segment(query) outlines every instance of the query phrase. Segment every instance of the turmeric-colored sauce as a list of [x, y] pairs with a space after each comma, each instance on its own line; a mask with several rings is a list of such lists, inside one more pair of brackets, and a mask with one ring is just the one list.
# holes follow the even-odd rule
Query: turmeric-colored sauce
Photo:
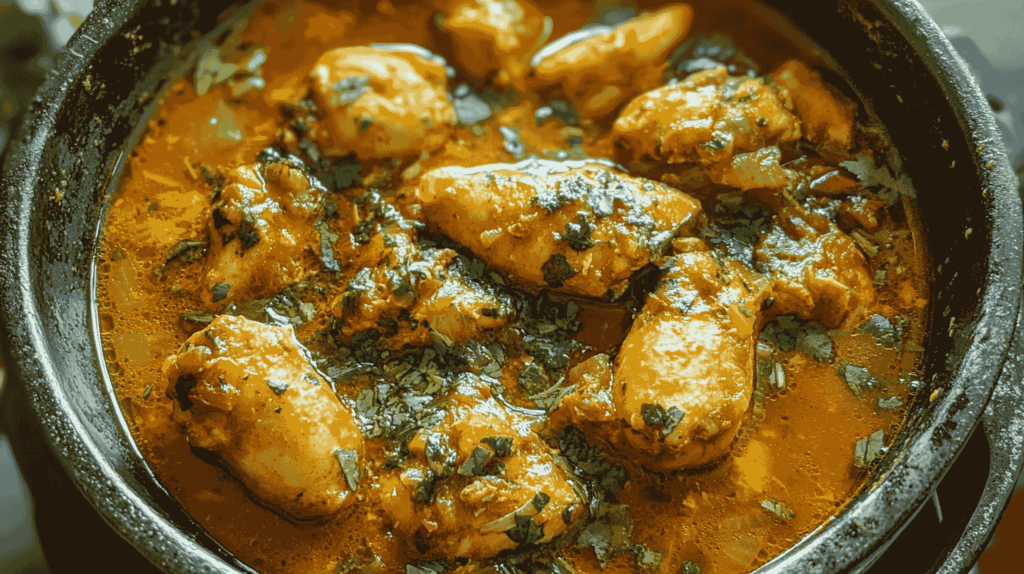
[[100, 328], [106, 365], [135, 440], [157, 477], [195, 520], [240, 560], [267, 573], [607, 572], [730, 573], [755, 570], [840, 511], [898, 431], [916, 387], [927, 306], [927, 258], [915, 219], [914, 193], [881, 126], [839, 86], [806, 42], [780, 34], [750, 3], [701, 1], [663, 5], [505, 0], [358, 3], [270, 0], [242, 19], [225, 13], [225, 33], [199, 47], [195, 68], [163, 93], [108, 209], [96, 262]]

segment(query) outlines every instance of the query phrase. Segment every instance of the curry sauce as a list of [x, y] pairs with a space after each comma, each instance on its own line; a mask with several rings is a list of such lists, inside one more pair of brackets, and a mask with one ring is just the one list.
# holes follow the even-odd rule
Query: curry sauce
[[737, 1], [645, 6], [570, 1], [550, 7], [519, 0], [349, 3], [270, 0], [243, 19], [225, 13], [225, 33], [199, 44], [191, 75], [175, 81], [160, 99], [107, 210], [96, 260], [100, 328], [107, 369], [137, 444], [160, 481], [196, 521], [238, 558], [261, 572], [553, 572], [747, 572], [767, 562], [839, 512], [896, 434], [915, 390], [926, 322], [928, 261], [915, 219], [914, 192], [881, 125], [837, 83], [813, 45], [785, 36], [763, 19], [765, 9]]

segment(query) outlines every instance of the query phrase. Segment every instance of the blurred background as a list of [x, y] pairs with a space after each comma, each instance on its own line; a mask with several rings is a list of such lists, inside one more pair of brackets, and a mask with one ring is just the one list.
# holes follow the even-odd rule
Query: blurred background
[[[988, 98], [1004, 136], [1012, 164], [1019, 175], [1024, 175], [1024, 40], [1024, 2], [1020, 0], [920, 0], [973, 70]], [[24, 109], [52, 66], [54, 53], [64, 45], [93, 7], [93, 0], [0, 0], [0, 157]], [[0, 574], [43, 574], [49, 571], [37, 539], [33, 518], [33, 506], [26, 487], [12, 457], [9, 439], [0, 431]], [[1018, 482], [1018, 495], [1013, 499], [992, 543], [975, 570], [985, 574], [1010, 574], [1024, 571], [1024, 495]], [[3, 392], [3, 370], [0, 364], [0, 398]]]

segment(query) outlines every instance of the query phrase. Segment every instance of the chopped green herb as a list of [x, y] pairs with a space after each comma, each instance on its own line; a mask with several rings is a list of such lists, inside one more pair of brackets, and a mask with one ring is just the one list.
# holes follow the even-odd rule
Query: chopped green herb
[[487, 464], [496, 454], [489, 449], [482, 447], [476, 447], [470, 455], [458, 470], [458, 474], [465, 476], [478, 476], [484, 474], [484, 468]]
[[517, 374], [517, 382], [528, 394], [533, 395], [538, 394], [549, 388], [551, 385], [547, 375], [542, 367], [533, 361], [525, 362], [523, 369]]
[[123, 250], [120, 246], [115, 246], [111, 252], [110, 259], [115, 262], [123, 260], [125, 258], [125, 254]]
[[196, 311], [184, 311], [181, 316], [184, 320], [202, 324], [209, 324], [217, 317], [213, 314], [208, 312]]
[[348, 487], [350, 491], [355, 492], [358, 488], [360, 479], [359, 464], [359, 455], [357, 451], [340, 448], [334, 450], [334, 455], [338, 461], [345, 478]]
[[268, 386], [272, 391], [278, 395], [283, 394], [287, 390], [289, 386], [287, 382], [282, 381], [272, 378], [267, 378], [266, 381]]
[[564, 456], [580, 471], [595, 478], [600, 488], [611, 494], [617, 494], [624, 486], [628, 478], [624, 468], [618, 465], [614, 466], [606, 461], [604, 450], [600, 445], [590, 445], [587, 440], [586, 435], [578, 428], [570, 426], [562, 430], [558, 437], [558, 446]]
[[333, 233], [327, 223], [319, 220], [315, 226], [319, 234], [319, 242], [321, 253], [321, 261], [323, 266], [326, 271], [335, 273], [340, 272], [341, 268], [334, 255], [333, 242], [338, 238], [337, 234]]
[[818, 361], [824, 363], [830, 363], [834, 357], [834, 353], [832, 341], [820, 325], [814, 325], [800, 329], [797, 335], [797, 348], [802, 351], [812, 356]]
[[796, 517], [795, 513], [786, 505], [783, 502], [768, 499], [761, 501], [761, 508], [783, 520], [790, 520]]
[[444, 478], [450, 475], [454, 472], [454, 465], [457, 460], [457, 453], [447, 444], [447, 437], [439, 433], [429, 432], [425, 439], [425, 453], [428, 466], [432, 472], [440, 478]]
[[637, 564], [642, 568], [648, 570], [655, 570], [661, 565], [663, 558], [663, 553], [651, 549], [644, 546], [638, 546], [633, 549], [637, 556]]
[[243, 254], [250, 249], [256, 246], [260, 240], [260, 234], [252, 218], [246, 217], [240, 223], [237, 229], [237, 235], [241, 244], [241, 249]]
[[408, 564], [405, 567], [405, 574], [442, 574], [444, 571], [444, 567], [436, 562], [425, 562], [418, 565]]
[[144, 390], [142, 394], [142, 398], [148, 398], [148, 396], [152, 393], [153, 389], [152, 385], [147, 385]]
[[165, 264], [179, 258], [189, 263], [195, 262], [208, 245], [206, 241], [196, 240], [183, 240], [176, 243], [170, 250], [165, 259]]
[[200, 175], [204, 182], [213, 189], [212, 199], [214, 202], [218, 198], [221, 191], [226, 182], [226, 178], [221, 174], [204, 166], [200, 166]]
[[892, 397], [886, 398], [879, 397], [878, 404], [879, 407], [888, 410], [896, 410], [902, 407], [903, 402], [897, 395]]
[[577, 547], [582, 548], [592, 547], [599, 562], [603, 568], [607, 566], [608, 562], [618, 553], [630, 551], [634, 548], [631, 542], [633, 523], [626, 505], [601, 502], [596, 506], [595, 520], [582, 531], [577, 539]]
[[685, 411], [674, 406], [667, 409], [656, 403], [641, 404], [641, 415], [644, 421], [650, 427], [661, 426], [661, 437], [664, 438], [670, 435], [685, 416]]
[[516, 525], [505, 533], [511, 540], [519, 545], [527, 545], [536, 543], [544, 537], [544, 528], [542, 524], [537, 524], [532, 516], [524, 516], [516, 514], [514, 517]]
[[418, 483], [413, 493], [413, 502], [424, 504], [433, 504], [435, 488], [439, 477], [432, 472], [428, 472], [426, 477]]
[[202, 333], [206, 339], [210, 341], [210, 342], [218, 352], [222, 350], [223, 346], [223, 342], [219, 338], [213, 328], [208, 328], [204, 330], [203, 329]]
[[152, 201], [147, 208], [147, 210], [151, 212], [156, 211], [159, 209], [159, 205], [156, 201]]
[[506, 457], [511, 454], [513, 441], [511, 437], [497, 436], [491, 436], [481, 439], [481, 443], [491, 446], [496, 456], [501, 457]]
[[892, 321], [882, 315], [874, 314], [869, 319], [869, 320], [859, 327], [858, 330], [876, 338], [876, 342], [884, 346], [893, 347], [899, 346], [901, 342], [901, 334]]
[[887, 271], [883, 269], [875, 270], [873, 282], [876, 286], [880, 287], [884, 287], [887, 282]]
[[453, 346], [452, 340], [443, 334], [436, 331], [431, 328], [429, 331], [429, 335], [432, 341], [433, 347], [437, 354], [443, 357], [447, 355]]
[[543, 278], [548, 285], [554, 288], [561, 288], [567, 280], [575, 276], [578, 272], [570, 264], [564, 255], [557, 253], [553, 253], [542, 267]]
[[868, 466], [874, 462], [884, 451], [884, 431], [880, 429], [873, 432], [867, 437], [861, 439], [856, 443], [853, 461], [853, 465], [857, 468], [863, 468]]
[[227, 283], [219, 283], [214, 285], [211, 289], [212, 299], [213, 302], [217, 302], [225, 300], [231, 287], [231, 284]]
[[697, 564], [692, 561], [686, 561], [680, 565], [678, 570], [678, 574], [701, 574], [701, 569]]
[[573, 251], [581, 252], [593, 247], [595, 244], [591, 236], [593, 231], [593, 227], [590, 222], [587, 212], [578, 212], [576, 222], [567, 223], [561, 238], [568, 242]]
[[868, 369], [860, 366], [847, 364], [841, 367], [841, 373], [851, 391], [858, 397], [862, 397], [865, 387], [872, 387], [874, 384], [874, 378]]
[[867, 233], [859, 228], [850, 233], [850, 236], [867, 257], [869, 259], [875, 257], [879, 252], [879, 247], [875, 244]]

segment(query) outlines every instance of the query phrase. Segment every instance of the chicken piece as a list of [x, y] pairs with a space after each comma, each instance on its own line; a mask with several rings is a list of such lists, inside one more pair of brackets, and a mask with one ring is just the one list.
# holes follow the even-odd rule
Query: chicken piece
[[791, 184], [797, 176], [792, 171], [782, 167], [781, 162], [781, 150], [775, 146], [762, 148], [753, 152], [739, 154], [726, 161], [709, 166], [706, 171], [709, 178], [712, 182], [738, 188], [745, 191], [753, 189], [764, 188], [779, 189]]
[[185, 427], [190, 446], [215, 452], [233, 475], [243, 483], [261, 503], [292, 519], [303, 521], [330, 518], [351, 502], [358, 487], [364, 440], [350, 412], [342, 405], [327, 383], [310, 364], [291, 327], [275, 327], [237, 317], [221, 315], [203, 330], [191, 336], [179, 352], [166, 360], [163, 371], [169, 383], [168, 395], [177, 400], [173, 416]]
[[764, 148], [797, 141], [801, 136], [801, 122], [793, 113], [793, 105], [787, 90], [758, 78], [729, 76], [723, 66], [716, 69], [694, 73], [682, 82], [653, 90], [638, 97], [628, 104], [614, 124], [613, 133], [618, 145], [632, 153], [635, 158], [647, 157], [671, 163], [697, 162], [705, 166], [730, 162], [737, 156]]
[[734, 260], [720, 260], [699, 240], [689, 240], [692, 250], [678, 255], [666, 271], [656, 291], [650, 294], [626, 337], [614, 364], [612, 394], [618, 418], [625, 423], [624, 442], [615, 442], [623, 457], [638, 458], [651, 469], [664, 470], [701, 467], [726, 454], [746, 415], [753, 389], [755, 346], [760, 327], [765, 320], [760, 310], [770, 291], [770, 282]]
[[449, 9], [440, 24], [441, 28], [449, 32], [453, 45], [455, 57], [462, 69], [475, 79], [485, 81], [489, 79], [499, 86], [510, 85], [523, 92], [528, 91], [525, 81], [530, 69], [530, 58], [549, 39], [552, 29], [552, 19], [543, 15], [533, 4], [524, 0], [461, 0]]
[[658, 257], [677, 232], [691, 229], [701, 208], [698, 200], [657, 182], [623, 175], [601, 164], [578, 161], [562, 162], [532, 159], [516, 164], [497, 164], [468, 169], [448, 166], [424, 174], [418, 192], [426, 223], [465, 246], [501, 273], [518, 277], [532, 286], [592, 297], [622, 294], [632, 273]]
[[325, 115], [324, 119], [331, 136], [331, 143], [320, 147], [326, 155], [339, 156], [354, 153], [362, 158], [382, 158], [431, 152], [447, 142], [456, 119], [455, 113], [446, 93], [447, 73], [445, 66], [417, 54], [366, 47], [348, 47], [332, 50], [321, 57], [311, 72], [312, 94]]
[[506, 408], [492, 397], [487, 386], [479, 381], [460, 383], [449, 400], [449, 414], [437, 428], [421, 431], [407, 444], [410, 455], [403, 470], [381, 476], [381, 505], [400, 531], [421, 536], [429, 556], [443, 558], [461, 557], [482, 560], [523, 545], [547, 543], [567, 531], [586, 514], [586, 504], [579, 490], [553, 455], [553, 451], [530, 429], [537, 421]]
[[773, 312], [777, 314], [795, 314], [803, 319], [816, 321], [828, 328], [839, 328], [845, 325], [855, 324], [863, 318], [863, 312], [875, 298], [873, 275], [869, 272], [866, 258], [854, 240], [825, 218], [792, 208], [785, 208], [776, 217], [776, 223], [762, 239], [754, 251], [760, 268], [771, 275], [774, 283], [774, 299]]
[[596, 118], [610, 114], [632, 98], [660, 84], [665, 65], [672, 50], [686, 35], [692, 22], [693, 10], [686, 4], [677, 4], [634, 18], [607, 32], [575, 42], [542, 59], [534, 58], [534, 78], [541, 88], [559, 86], [562, 93], [577, 106], [582, 118]]
[[213, 207], [210, 223], [210, 246], [202, 283], [202, 298], [210, 308], [222, 308], [230, 303], [270, 296], [316, 272], [320, 265], [320, 240], [314, 224], [323, 206], [325, 190], [319, 182], [308, 174], [298, 158], [263, 154], [264, 161], [238, 167], [230, 173]]
[[461, 343], [477, 336], [481, 331], [506, 325], [516, 316], [514, 303], [490, 285], [470, 278], [471, 270], [466, 267], [465, 259], [450, 249], [421, 249], [410, 232], [384, 229], [370, 241], [369, 251], [382, 254], [378, 260], [361, 269], [348, 282], [334, 304], [334, 315], [339, 320], [339, 328], [344, 339], [371, 329], [383, 329], [385, 337], [380, 343], [395, 351], [407, 345], [416, 346], [430, 345], [433, 338], [438, 338], [449, 346]]
[[813, 143], [825, 145], [832, 153], [846, 156], [853, 143], [853, 128], [858, 105], [833, 86], [822, 81], [820, 73], [809, 68], [804, 64], [796, 60], [789, 60], [772, 74], [773, 82], [788, 89], [796, 114], [803, 123], [804, 136]]
[[570, 425], [590, 430], [600, 425], [606, 426], [598, 434], [605, 437], [610, 443], [615, 444], [620, 442], [615, 431], [622, 428], [618, 418], [612, 391], [612, 359], [606, 354], [598, 354], [589, 358], [570, 369], [566, 377], [566, 385], [573, 390], [564, 395], [549, 417], [549, 423], [554, 431], [558, 431]]

